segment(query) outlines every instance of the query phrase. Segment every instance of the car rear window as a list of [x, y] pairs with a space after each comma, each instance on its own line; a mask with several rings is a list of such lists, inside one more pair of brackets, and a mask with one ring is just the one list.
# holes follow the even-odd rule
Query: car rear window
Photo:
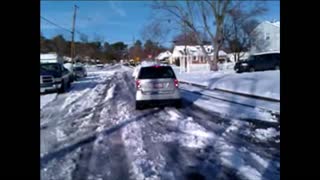
[[150, 67], [142, 67], [139, 74], [138, 79], [151, 79], [168, 78], [176, 78], [174, 73], [171, 67], [161, 66], [154, 66]]

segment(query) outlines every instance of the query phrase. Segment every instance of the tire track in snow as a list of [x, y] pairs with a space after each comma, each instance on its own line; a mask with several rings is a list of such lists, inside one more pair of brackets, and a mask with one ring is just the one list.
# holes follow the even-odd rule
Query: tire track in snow
[[103, 133], [105, 129], [115, 127], [120, 124], [125, 122], [129, 117], [126, 109], [130, 108], [128, 103], [124, 97], [123, 93], [128, 93], [124, 91], [128, 90], [130, 89], [125, 87], [127, 83], [126, 84], [125, 79], [126, 73], [116, 73], [113, 80], [113, 83], [111, 83], [111, 87], [108, 92], [104, 99], [108, 101], [108, 102], [99, 115], [99, 121], [100, 127], [95, 131], [99, 134], [93, 143], [90, 144], [83, 152], [85, 158], [80, 159], [76, 170], [73, 175], [74, 179], [116, 179], [128, 179], [129, 175], [128, 170], [127, 156], [121, 137], [122, 129], [117, 130], [110, 134]]

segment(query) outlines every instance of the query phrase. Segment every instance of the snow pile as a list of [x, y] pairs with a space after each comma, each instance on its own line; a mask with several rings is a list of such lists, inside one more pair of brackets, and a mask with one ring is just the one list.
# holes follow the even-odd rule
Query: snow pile
[[57, 98], [57, 93], [53, 93], [55, 94], [51, 94], [41, 95], [40, 98], [40, 109], [41, 109], [46, 105], [54, 100], [55, 100], [56, 96]]
[[256, 153], [250, 152], [251, 157], [261, 166], [265, 169], [268, 167], [269, 163], [269, 161], [262, 158], [258, 155]]
[[114, 94], [115, 85], [112, 86], [112, 87], [108, 89], [106, 99], [105, 97], [105, 101], [106, 101], [112, 98]]
[[220, 80], [208, 87], [211, 89], [220, 89], [235, 92], [253, 95], [257, 96], [270, 98], [280, 100], [280, 71], [266, 71], [262, 72], [247, 73], [239, 74], [235, 74], [221, 78]]
[[223, 134], [224, 137], [227, 133], [229, 133], [239, 131], [239, 129], [242, 129], [242, 127], [249, 124], [248, 122], [240, 121], [241, 120], [232, 119], [231, 122], [231, 124], [226, 130]]
[[85, 90], [81, 91], [73, 91], [69, 92], [68, 96], [65, 100], [62, 106], [61, 105], [61, 109], [65, 109], [68, 106], [72, 104], [77, 100], [81, 98], [85, 93], [90, 91], [90, 88], [86, 88]]
[[254, 180], [258, 180], [262, 179], [262, 176], [261, 175], [257, 170], [250, 166], [243, 166], [239, 168], [239, 172], [238, 173], [240, 176], [246, 178], [244, 179]]
[[209, 111], [214, 112], [218, 114], [222, 117], [240, 119], [253, 119], [270, 122], [277, 122], [277, 118], [276, 120], [273, 115], [266, 111], [257, 108], [255, 109], [241, 105], [236, 104], [216, 99], [209, 99], [205, 97], [192, 93], [186, 91], [182, 91], [181, 96], [186, 100], [193, 103], [195, 105]]
[[280, 135], [280, 132], [278, 131], [274, 128], [268, 128], [266, 129], [256, 129], [254, 133], [254, 137], [259, 139], [261, 141], [267, 141]]
[[180, 115], [175, 111], [171, 110], [166, 112], [170, 115], [170, 120], [174, 121], [179, 119], [180, 117], [181, 119], [181, 115]]
[[254, 98], [243, 96], [242, 96], [235, 94], [228, 93], [220, 91], [204, 90], [203, 89], [203, 88], [193, 86], [185, 84], [180, 84], [180, 89], [182, 89], [188, 91], [194, 92], [216, 98], [237, 103], [248, 105], [254, 107], [258, 107], [260, 108], [269, 110], [273, 112], [277, 112], [280, 113], [280, 103], [276, 102], [271, 102]]

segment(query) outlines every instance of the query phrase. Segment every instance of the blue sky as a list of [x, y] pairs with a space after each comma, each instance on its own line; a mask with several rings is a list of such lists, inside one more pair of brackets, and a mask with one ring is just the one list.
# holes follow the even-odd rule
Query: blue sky
[[[141, 31], [151, 18], [152, 9], [148, 5], [149, 1], [69, 1], [41, 1], [41, 16], [46, 18], [67, 29], [71, 29], [74, 3], [78, 6], [76, 22], [76, 30], [87, 35], [88, 35], [89, 41], [94, 40], [98, 35], [105, 41], [112, 43], [118, 41], [122, 41], [131, 45], [133, 38], [141, 40]], [[71, 39], [71, 34], [50, 24], [45, 21], [41, 20], [41, 31], [45, 36], [49, 38], [58, 34], [63, 34], [66, 39]], [[271, 20], [275, 19], [279, 20], [280, 14], [280, 1], [268, 1], [267, 4], [269, 10], [267, 14], [259, 18], [261, 20]], [[77, 33], [74, 39], [79, 40], [79, 36]]]

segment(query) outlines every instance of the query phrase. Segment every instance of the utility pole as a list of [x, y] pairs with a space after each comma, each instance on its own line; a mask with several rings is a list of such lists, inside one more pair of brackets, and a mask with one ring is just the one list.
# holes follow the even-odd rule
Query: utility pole
[[72, 30], [71, 34], [72, 34], [71, 51], [71, 57], [73, 64], [74, 62], [74, 57], [75, 53], [74, 42], [75, 28], [76, 12], [77, 8], [80, 8], [76, 5], [74, 5], [74, 12], [72, 26]]

